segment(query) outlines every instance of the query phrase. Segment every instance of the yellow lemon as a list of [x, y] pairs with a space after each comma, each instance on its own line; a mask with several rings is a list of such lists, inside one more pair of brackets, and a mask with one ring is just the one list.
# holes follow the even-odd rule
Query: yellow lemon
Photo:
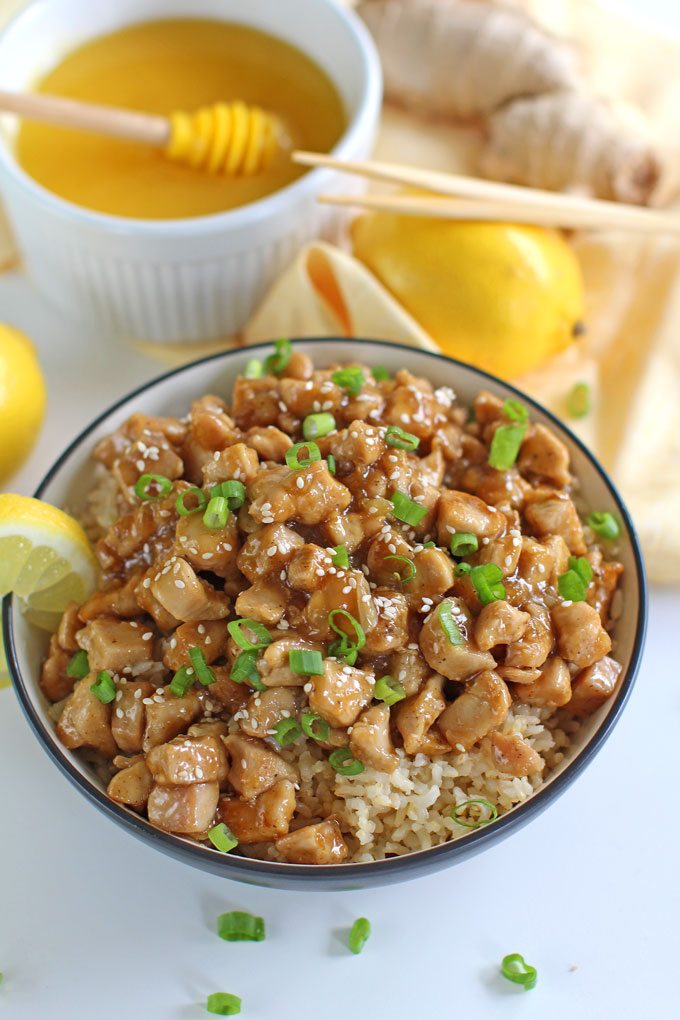
[[571, 247], [559, 232], [536, 227], [497, 223], [448, 221], [378, 213], [360, 217], [353, 226], [354, 252], [441, 347], [444, 353], [509, 379], [529, 371], [568, 346], [583, 327], [583, 285], [579, 264]]
[[33, 346], [24, 334], [10, 326], [0, 324], [0, 481], [10, 476], [25, 459], [33, 446], [43, 421], [46, 395], [43, 378]]

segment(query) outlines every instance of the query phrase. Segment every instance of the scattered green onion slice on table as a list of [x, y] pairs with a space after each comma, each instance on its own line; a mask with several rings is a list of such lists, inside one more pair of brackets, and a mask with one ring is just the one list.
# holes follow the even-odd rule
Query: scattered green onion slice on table
[[302, 428], [303, 437], [307, 440], [312, 440], [318, 438], [324, 437], [337, 428], [334, 416], [327, 412], [308, 414], [303, 421]]
[[243, 374], [245, 379], [252, 380], [259, 378], [263, 375], [263, 363], [257, 359], [250, 359], [246, 364]]
[[527, 422], [529, 416], [527, 407], [521, 402], [513, 398], [509, 398], [504, 401], [502, 410], [505, 416], [511, 420], [517, 422]]
[[385, 366], [379, 365], [372, 367], [371, 372], [373, 377], [376, 382], [380, 382], [385, 381], [391, 379], [391, 375]]
[[413, 580], [416, 576], [417, 571], [416, 566], [413, 560], [407, 557], [399, 555], [389, 555], [384, 558], [386, 561], [391, 560], [398, 561], [406, 565], [406, 571], [404, 577], [397, 572], [395, 572], [395, 576], [403, 583], [407, 583]]
[[328, 759], [329, 763], [338, 774], [349, 777], [361, 774], [365, 769], [363, 763], [354, 757], [349, 747], [344, 747], [337, 749], [330, 754]]
[[358, 367], [350, 367], [335, 371], [331, 377], [332, 382], [346, 390], [349, 396], [355, 397], [360, 391], [365, 382], [365, 378], [362, 370]]
[[240, 684], [246, 681], [260, 680], [260, 675], [256, 665], [258, 657], [257, 651], [251, 650], [244, 650], [235, 659], [229, 675], [232, 681]]
[[242, 1001], [238, 996], [228, 993], [220, 992], [216, 992], [209, 995], [206, 1002], [206, 1010], [210, 1013], [225, 1016], [240, 1014]]
[[522, 955], [518, 953], [505, 955], [501, 963], [501, 972], [506, 979], [514, 983], [521, 985], [526, 991], [534, 988], [537, 982], [537, 969], [526, 963]]
[[83, 650], [79, 650], [71, 657], [66, 670], [67, 675], [72, 678], [78, 679], [82, 679], [90, 673], [89, 662], [87, 652]]
[[204, 686], [209, 686], [216, 682], [216, 677], [213, 671], [208, 667], [205, 655], [201, 648], [194, 646], [189, 648], [189, 655], [197, 680]]
[[335, 567], [346, 568], [350, 567], [349, 554], [346, 544], [335, 546], [332, 556], [332, 562]]
[[[285, 457], [287, 466], [294, 470], [300, 470], [308, 467], [313, 463], [321, 460], [321, 453], [317, 444], [311, 441], [305, 441], [292, 445], [286, 452]], [[307, 451], [307, 455], [303, 457], [299, 457], [300, 451]]]
[[265, 923], [263, 918], [244, 911], [231, 911], [217, 916], [217, 935], [226, 941], [265, 941]]
[[[239, 647], [245, 650], [252, 651], [268, 646], [272, 642], [272, 638], [266, 627], [260, 622], [250, 618], [239, 618], [227, 624], [227, 629], [230, 635]], [[251, 640], [243, 631], [247, 631], [255, 637], [255, 641]]]
[[285, 747], [297, 741], [302, 734], [302, 729], [299, 723], [295, 719], [289, 718], [283, 718], [275, 726], [273, 735], [275, 740], [281, 747]]
[[451, 602], [443, 601], [436, 610], [441, 628], [450, 644], [455, 646], [464, 644], [463, 637], [457, 624], [453, 618]]
[[226, 525], [229, 514], [229, 507], [227, 499], [221, 496], [215, 496], [210, 499], [204, 512], [203, 519], [205, 526], [213, 530], [223, 529]]
[[620, 525], [616, 518], [608, 511], [602, 512], [592, 512], [587, 515], [586, 520], [587, 525], [601, 538], [608, 540], [616, 539], [620, 534]]
[[135, 484], [134, 489], [135, 494], [143, 501], [158, 499], [167, 495], [172, 491], [172, 481], [163, 475], [155, 474], [142, 474]]
[[406, 693], [402, 685], [390, 675], [385, 675], [376, 681], [373, 692], [373, 696], [377, 700], [384, 702], [387, 706], [391, 706], [406, 698]]
[[116, 687], [110, 672], [106, 670], [98, 672], [97, 681], [90, 686], [90, 690], [101, 703], [105, 705], [110, 703], [115, 700], [116, 694]]
[[330, 727], [328, 722], [312, 711], [306, 711], [301, 714], [300, 722], [303, 732], [312, 739], [318, 742], [327, 742], [330, 735]]
[[353, 923], [348, 940], [348, 946], [352, 953], [359, 954], [362, 950], [371, 933], [371, 926], [369, 920], [363, 917], [358, 919]]
[[304, 649], [293, 649], [289, 651], [289, 666], [291, 671], [299, 675], [316, 676], [322, 676], [324, 671], [322, 653], [318, 650]]
[[190, 673], [187, 666], [182, 666], [174, 675], [169, 687], [171, 693], [177, 697], [184, 697], [193, 685], [195, 678], [195, 672]]
[[335, 475], [337, 470], [335, 457], [331, 453], [326, 457], [328, 470], [331, 475]]
[[244, 503], [246, 496], [246, 489], [243, 483], [234, 479], [217, 484], [210, 491], [210, 498], [221, 497], [227, 500], [227, 504], [230, 510], [235, 510], [240, 508]]
[[457, 532], [451, 535], [450, 542], [450, 551], [453, 556], [467, 556], [477, 551], [479, 547], [478, 537], [471, 532]]
[[526, 422], [514, 422], [516, 423], [499, 426], [494, 433], [491, 443], [488, 458], [488, 464], [493, 468], [500, 471], [508, 470], [514, 465], [518, 455], [528, 427]]
[[[475, 829], [488, 824], [496, 820], [498, 816], [497, 808], [487, 799], [483, 798], [469, 798], [458, 805], [450, 813], [452, 819], [459, 825], [465, 828], [471, 829]], [[477, 806], [488, 812], [486, 816], [482, 815], [476, 820], [468, 822], [461, 818], [461, 813], [471, 806]]]
[[292, 344], [289, 339], [277, 339], [274, 344], [275, 351], [264, 360], [264, 370], [266, 373], [278, 375], [287, 367], [293, 352]]
[[[176, 500], [175, 505], [176, 512], [181, 516], [189, 516], [202, 510], [207, 506], [208, 500], [203, 490], [196, 486], [191, 487], [179, 493]], [[190, 508], [186, 506], [185, 499], [192, 495], [196, 500], [196, 505]]]
[[567, 397], [567, 410], [570, 417], [574, 419], [580, 419], [585, 417], [591, 412], [591, 390], [589, 385], [584, 382], [579, 382], [572, 387]]
[[418, 448], [420, 441], [417, 436], [407, 432], [398, 426], [391, 425], [386, 428], [385, 441], [387, 445], [397, 449], [411, 452]]
[[238, 841], [229, 828], [223, 823], [219, 823], [208, 831], [208, 838], [214, 847], [221, 852], [228, 853], [238, 845]]
[[489, 604], [494, 601], [505, 599], [507, 594], [504, 586], [501, 582], [503, 575], [501, 568], [492, 562], [473, 567], [470, 573], [471, 578], [480, 602], [484, 605]]
[[393, 516], [404, 523], [412, 526], [416, 526], [420, 523], [427, 513], [428, 509], [415, 502], [403, 493], [397, 490], [390, 498], [393, 508]]

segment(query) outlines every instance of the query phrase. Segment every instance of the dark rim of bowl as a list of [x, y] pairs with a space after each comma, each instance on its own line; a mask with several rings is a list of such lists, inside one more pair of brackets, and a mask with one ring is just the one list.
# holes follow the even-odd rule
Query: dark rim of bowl
[[[13, 630], [13, 599], [11, 594], [3, 599], [3, 629], [6, 655], [11, 675], [24, 713], [46, 751], [69, 780], [102, 810], [149, 841], [159, 844], [159, 848], [183, 857], [200, 868], [206, 864], [206, 851], [224, 860], [224, 877], [236, 877], [237, 872], [251, 878], [281, 875], [291, 879], [308, 877], [359, 880], [405, 872], [425, 855], [432, 864], [449, 856], [451, 860], [485, 848], [523, 824], [554, 801], [586, 767], [607, 739], [630, 695], [638, 670], [645, 637], [647, 617], [647, 586], [639, 541], [631, 517], [608, 474], [578, 437], [553, 414], [528, 395], [495, 376], [460, 360], [417, 348], [417, 354], [470, 371], [516, 395], [541, 413], [581, 451], [607, 488], [620, 516], [631, 545], [635, 564], [639, 606], [634, 642], [627, 670], [608, 713], [585, 746], [561, 773], [526, 800], [503, 815], [491, 825], [472, 831], [466, 836], [437, 846], [374, 862], [337, 865], [296, 865], [224, 854], [154, 827], [148, 821], [110, 800], [85, 773], [74, 766], [61, 749], [53, 730], [43, 725], [19, 670]], [[160, 383], [195, 367], [225, 360], [244, 353], [244, 348], [235, 348], [202, 358], [166, 372], [126, 394], [98, 416], [73, 440], [40, 482], [33, 496], [38, 498], [71, 455], [102, 422], [124, 404]], [[325, 337], [293, 340], [296, 346], [368, 342], [412, 356], [415, 348], [387, 341], [362, 338]], [[247, 346], [248, 353], [271, 348], [270, 341]]]

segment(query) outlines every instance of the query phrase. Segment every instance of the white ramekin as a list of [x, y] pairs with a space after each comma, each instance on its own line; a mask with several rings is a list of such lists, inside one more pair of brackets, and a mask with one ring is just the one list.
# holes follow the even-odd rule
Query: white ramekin
[[[333, 239], [340, 226], [340, 214], [320, 207], [315, 199], [321, 192], [352, 188], [352, 183], [327, 170], [315, 170], [265, 199], [226, 213], [174, 221], [147, 221], [106, 215], [81, 208], [50, 193], [21, 170], [12, 153], [13, 117], [0, 118], [0, 187], [26, 268], [40, 291], [66, 311], [110, 333], [161, 342], [204, 340], [237, 334], [268, 287], [306, 241], [319, 236]], [[332, 0], [101, 0], [34, 0], [15, 17], [0, 35], [0, 89], [25, 90], [71, 48], [88, 39], [135, 22], [170, 17], [201, 17], [242, 22], [261, 28], [296, 45], [324, 68], [340, 91], [349, 114], [348, 128], [333, 152], [347, 158], [365, 158], [370, 152], [377, 128], [381, 99], [381, 67], [371, 39], [356, 14]]]

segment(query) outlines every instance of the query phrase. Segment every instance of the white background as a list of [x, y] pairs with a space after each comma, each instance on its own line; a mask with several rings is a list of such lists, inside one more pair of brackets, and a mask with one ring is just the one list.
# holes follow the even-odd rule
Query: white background
[[[447, 872], [386, 889], [327, 894], [278, 892], [235, 884], [189, 869], [134, 841], [93, 809], [53, 767], [28, 728], [11, 691], [0, 692], [0, 971], [0, 1015], [16, 1020], [91, 1018], [97, 1020], [189, 1020], [206, 1016], [202, 1003], [211, 991], [230, 991], [243, 997], [243, 1016], [264, 1020], [280, 1014], [306, 1020], [477, 1018], [671, 1018], [679, 1015], [673, 991], [677, 984], [680, 847], [676, 777], [680, 768], [680, 681], [674, 652], [680, 597], [676, 590], [653, 591], [647, 651], [635, 691], [618, 727], [595, 761], [551, 809], [500, 846]], [[49, 418], [31, 462], [12, 483], [15, 490], [29, 493], [66, 442], [101, 409], [126, 390], [159, 373], [158, 364], [126, 348], [108, 345], [58, 316], [38, 299], [20, 277], [0, 276], [0, 318], [24, 329], [35, 339], [50, 387]], [[268, 938], [263, 944], [227, 944], [214, 935], [215, 917], [228, 909], [246, 909], [266, 917]], [[540, 971], [538, 987], [529, 994], [499, 978], [499, 959], [517, 950]], [[615, 5], [680, 32], [680, 9], [674, 0], [633, 0]], [[350, 956], [343, 941], [354, 917], [369, 917], [374, 932], [361, 957]]]

